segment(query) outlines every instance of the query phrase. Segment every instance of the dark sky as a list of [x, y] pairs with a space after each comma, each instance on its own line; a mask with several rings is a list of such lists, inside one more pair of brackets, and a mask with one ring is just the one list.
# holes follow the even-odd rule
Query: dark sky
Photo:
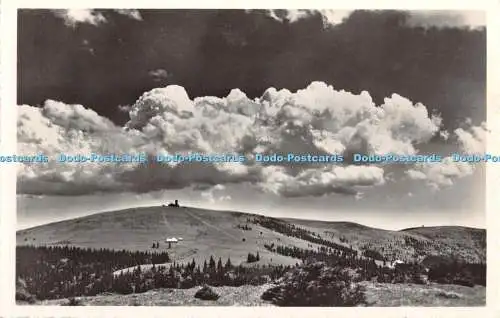
[[191, 98], [208, 95], [223, 97], [233, 88], [239, 88], [250, 97], [258, 97], [269, 87], [286, 88], [292, 91], [306, 87], [311, 81], [323, 81], [335, 87], [356, 93], [367, 90], [379, 105], [386, 96], [396, 93], [440, 111], [446, 127], [453, 128], [465, 117], [471, 117], [477, 123], [485, 120], [486, 34], [485, 29], [449, 28], [416, 26], [409, 13], [390, 11], [354, 11], [343, 23], [326, 27], [320, 14], [311, 13], [306, 17], [293, 22], [275, 20], [265, 11], [223, 10], [139, 10], [141, 19], [135, 19], [115, 11], [95, 11], [106, 23], [79, 23], [69, 26], [61, 16], [45, 10], [20, 10], [18, 22], [18, 104], [41, 105], [46, 99], [81, 104], [121, 125], [128, 120], [128, 114], [119, 111], [118, 105], [131, 105], [142, 93], [155, 87], [177, 84], [185, 87]]

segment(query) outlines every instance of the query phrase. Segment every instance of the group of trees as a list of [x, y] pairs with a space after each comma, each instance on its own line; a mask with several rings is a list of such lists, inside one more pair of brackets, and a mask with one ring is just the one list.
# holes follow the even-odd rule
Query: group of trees
[[94, 249], [63, 246], [36, 247], [32, 246], [18, 246], [16, 252], [16, 277], [25, 282], [28, 292], [42, 298], [55, 298], [59, 295], [79, 295], [92, 293], [99, 284], [109, 283], [112, 279], [113, 272], [120, 269], [132, 267], [141, 264], [157, 264], [169, 262], [170, 258], [167, 252], [156, 253], [144, 252], [117, 251], [106, 249]]
[[432, 256], [424, 258], [423, 263], [429, 265], [429, 279], [444, 284], [455, 284], [469, 286], [479, 285], [486, 286], [486, 263], [470, 263], [461, 261], [455, 258], [449, 258], [437, 256]]
[[411, 263], [398, 264], [395, 268], [377, 265], [374, 259], [366, 256], [362, 257], [355, 256], [341, 251], [325, 247], [320, 247], [316, 250], [299, 248], [294, 246], [283, 246], [279, 245], [275, 247], [274, 243], [271, 245], [265, 245], [266, 249], [281, 255], [292, 257], [300, 259], [306, 264], [310, 264], [319, 261], [331, 267], [349, 268], [355, 271], [354, 279], [358, 281], [363, 281], [376, 279], [379, 283], [407, 283], [424, 284], [428, 281], [433, 281], [438, 283], [455, 284], [468, 286], [481, 285], [486, 286], [486, 265], [481, 263], [470, 263], [454, 260], [430, 265], [427, 267], [423, 264], [416, 261]]
[[253, 229], [247, 225], [248, 224], [242, 225], [238, 224], [237, 227], [238, 229], [247, 230], [245, 231], [250, 231]]
[[280, 220], [268, 217], [260, 217], [254, 219], [253, 222], [254, 223], [279, 233], [292, 237], [298, 238], [315, 244], [322, 245], [338, 250], [340, 250], [346, 254], [357, 255], [357, 251], [349, 247], [339, 244], [333, 242], [322, 238], [319, 234], [297, 226], [293, 224], [290, 224]]
[[[43, 247], [21, 246], [17, 248], [16, 263], [16, 274], [18, 281], [22, 281], [27, 293], [40, 300], [84, 296], [91, 296], [106, 292], [112, 292], [124, 294], [142, 292], [156, 288], [189, 288], [200, 285], [208, 284], [214, 286], [239, 286], [247, 284], [257, 285], [269, 282], [280, 277], [292, 267], [281, 266], [254, 266], [250, 268], [233, 265], [229, 258], [224, 264], [220, 257], [217, 262], [213, 256], [202, 264], [197, 264], [194, 259], [186, 264], [157, 265], [171, 261], [166, 252], [160, 253], [116, 251], [103, 249], [97, 250], [72, 247]], [[255, 259], [260, 257], [257, 252], [257, 256], [252, 255]], [[144, 264], [149, 264], [147, 271]]]
[[279, 245], [274, 248], [274, 244], [270, 245], [265, 245], [266, 249], [281, 255], [296, 258], [302, 260], [304, 264], [309, 264], [317, 262], [321, 262], [329, 266], [334, 267], [349, 268], [357, 271], [357, 276], [359, 280], [369, 280], [378, 274], [377, 270], [381, 268], [381, 267], [377, 265], [373, 259], [359, 257], [343, 251], [324, 247], [320, 247], [316, 250], [299, 248], [295, 246], [292, 247]]
[[284, 273], [290, 270], [291, 266], [258, 266], [252, 267], [234, 266], [229, 259], [223, 264], [221, 258], [216, 262], [214, 257], [210, 257], [210, 261], [204, 261], [202, 267], [194, 261], [187, 264], [174, 264], [167, 266], [153, 266], [151, 270], [145, 271], [139, 266], [132, 271], [121, 273], [113, 279], [113, 284], [109, 286], [101, 286], [101, 292], [107, 291], [111, 291], [123, 294], [138, 293], [157, 288], [178, 288], [185, 289], [202, 285], [223, 286], [262, 285], [282, 277]]
[[260, 256], [258, 251], [255, 256], [254, 254], [251, 253], [248, 253], [247, 259], [247, 263], [259, 262], [258, 261], [260, 260]]
[[386, 259], [382, 254], [377, 251], [369, 249], [365, 249], [364, 251], [363, 249], [362, 255], [365, 257], [371, 258], [376, 260], [385, 261], [386, 261]]
[[160, 247], [160, 246], [159, 242], [153, 242], [152, 247], [154, 249], [156, 249]]

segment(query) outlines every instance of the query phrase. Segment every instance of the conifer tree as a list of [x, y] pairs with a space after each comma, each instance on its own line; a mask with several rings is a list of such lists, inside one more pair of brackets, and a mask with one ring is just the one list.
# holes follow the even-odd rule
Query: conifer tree
[[223, 271], [223, 267], [222, 262], [220, 256], [217, 264], [217, 272], [221, 273]]
[[232, 266], [232, 264], [230, 259], [228, 256], [228, 259], [225, 265], [226, 270], [230, 269]]
[[216, 264], [214, 259], [212, 255], [210, 257], [209, 263], [209, 267], [211, 271], [215, 270]]

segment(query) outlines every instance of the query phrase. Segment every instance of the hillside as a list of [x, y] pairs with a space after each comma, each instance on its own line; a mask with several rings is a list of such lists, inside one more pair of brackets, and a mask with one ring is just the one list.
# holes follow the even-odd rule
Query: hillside
[[[165, 250], [169, 246], [165, 242], [166, 237], [182, 237], [182, 241], [173, 245], [168, 251], [173, 260], [177, 262], [186, 262], [195, 259], [198, 264], [213, 255], [219, 256], [226, 260], [229, 256], [233, 263], [237, 264], [245, 261], [249, 252], [260, 253], [262, 263], [295, 264], [298, 260], [268, 252], [264, 247], [265, 243], [280, 242], [284, 245], [288, 244], [307, 249], [310, 243], [299, 239], [288, 237], [257, 225], [247, 223], [247, 219], [253, 215], [248, 214], [206, 210], [190, 208], [148, 207], [150, 208], [139, 208], [96, 214], [76, 219], [58, 222], [18, 231], [17, 236], [17, 245], [70, 245], [79, 247], [102, 248], [150, 251], [153, 241], [160, 241], [160, 250]], [[242, 230], [236, 226], [249, 224], [252, 230]]]
[[[428, 255], [442, 255], [455, 254], [471, 262], [486, 262], [486, 230], [461, 227], [432, 227], [408, 229], [397, 231], [382, 230], [348, 222], [333, 222], [293, 219], [276, 219], [246, 213], [208, 210], [186, 207], [176, 208], [157, 206], [159, 207], [136, 208], [96, 214], [74, 219], [44, 225], [17, 231], [17, 245], [69, 245], [78, 247], [103, 248], [145, 251], [152, 251], [151, 245], [155, 241], [159, 241], [161, 250], [167, 249], [166, 237], [182, 237], [182, 241], [175, 243], [168, 251], [174, 261], [183, 263], [194, 259], [198, 262], [202, 262], [213, 254], [225, 259], [230, 257], [233, 263], [238, 264], [245, 263], [248, 252], [261, 254], [259, 264], [277, 264], [290, 265], [300, 262], [296, 259], [270, 252], [263, 246], [272, 244], [309, 249], [316, 249], [320, 245], [298, 238], [279, 233], [276, 229], [252, 223], [256, 220], [271, 220], [313, 233], [314, 238], [319, 238], [360, 251], [367, 249], [381, 253], [386, 259], [419, 260]], [[247, 225], [251, 230], [242, 229], [237, 227]]]

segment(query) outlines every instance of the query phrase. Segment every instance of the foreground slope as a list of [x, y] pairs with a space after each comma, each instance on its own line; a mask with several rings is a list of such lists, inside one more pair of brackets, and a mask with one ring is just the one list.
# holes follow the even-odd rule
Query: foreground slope
[[[188, 289], [155, 289], [140, 294], [122, 295], [109, 293], [95, 296], [77, 297], [77, 304], [83, 306], [207, 306], [275, 306], [269, 302], [262, 300], [261, 294], [273, 284], [260, 285], [262, 286], [220, 287], [212, 287], [221, 297], [215, 301], [201, 300], [193, 297], [200, 287], [196, 287]], [[486, 302], [486, 288], [482, 286], [468, 287], [455, 285], [435, 284], [424, 285], [408, 284], [385, 284], [369, 282], [363, 282], [366, 292], [368, 306], [387, 307], [412, 306], [416, 307], [459, 306], [484, 306]], [[55, 300], [36, 301], [35, 305], [65, 305], [69, 303], [70, 299], [59, 299]], [[19, 306], [24, 302], [18, 301]]]
[[[160, 207], [137, 208], [97, 214], [70, 220], [58, 222], [18, 231], [17, 238], [17, 245], [69, 245], [81, 247], [152, 251], [151, 245], [155, 241], [159, 241], [161, 250], [167, 249], [175, 262], [184, 262], [194, 260], [201, 262], [213, 255], [225, 259], [230, 257], [234, 264], [244, 263], [249, 252], [254, 253], [259, 252], [261, 257], [260, 264], [274, 263], [288, 265], [300, 262], [296, 259], [276, 254], [268, 251], [263, 245], [272, 244], [298, 247], [308, 249], [316, 249], [319, 245], [281, 233], [274, 228], [253, 224], [253, 220], [271, 219], [263, 216], [237, 212], [207, 210], [187, 207], [178, 208]], [[362, 252], [367, 249], [381, 254], [388, 260], [401, 259], [407, 261], [420, 260], [429, 255], [457, 255], [470, 262], [486, 262], [486, 230], [461, 227], [429, 227], [392, 231], [373, 228], [350, 222], [333, 222], [291, 219], [272, 219], [313, 233], [318, 237]], [[164, 239], [168, 237], [180, 237], [184, 240], [174, 244], [170, 249]], [[251, 227], [246, 230], [237, 227], [238, 225]]]

